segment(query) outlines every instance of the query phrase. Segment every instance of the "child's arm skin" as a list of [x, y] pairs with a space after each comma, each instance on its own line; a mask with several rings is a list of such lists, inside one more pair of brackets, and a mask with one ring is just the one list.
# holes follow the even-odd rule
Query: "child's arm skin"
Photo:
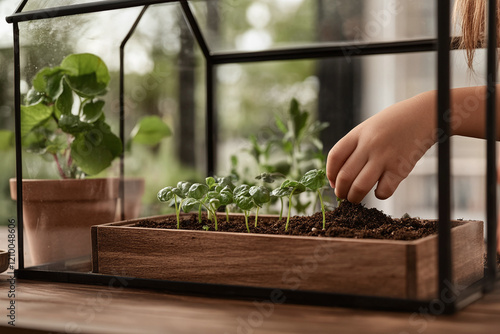
[[[346, 199], [354, 203], [360, 202], [373, 187], [377, 183], [375, 194], [379, 199], [386, 199], [392, 195], [401, 181], [406, 178], [417, 162], [422, 156], [439, 138], [436, 128], [437, 118], [436, 113], [437, 95], [435, 91], [429, 91], [395, 104], [373, 116], [353, 129], [330, 150], [327, 161], [327, 176], [338, 197]], [[486, 87], [467, 87], [463, 88], [452, 89], [450, 98], [451, 114], [450, 124], [452, 135], [460, 135], [481, 138], [485, 138], [485, 119]], [[500, 112], [497, 112], [497, 129], [500, 129]], [[500, 96], [497, 96], [497, 110], [500, 111]]]

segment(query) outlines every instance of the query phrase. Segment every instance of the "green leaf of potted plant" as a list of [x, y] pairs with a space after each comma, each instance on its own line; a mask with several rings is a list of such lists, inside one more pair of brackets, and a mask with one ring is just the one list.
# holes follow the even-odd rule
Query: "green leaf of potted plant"
[[[23, 180], [23, 195], [24, 221], [31, 250], [33, 264], [52, 262], [82, 256], [90, 256], [90, 226], [97, 223], [109, 222], [115, 220], [118, 197], [119, 179], [99, 178], [85, 179], [86, 177], [99, 174], [111, 165], [114, 160], [122, 154], [122, 141], [111, 131], [111, 127], [107, 122], [104, 110], [105, 102], [101, 97], [106, 94], [110, 78], [106, 64], [96, 55], [84, 53], [68, 55], [59, 66], [42, 68], [36, 75], [20, 109], [22, 146], [26, 151], [40, 155], [44, 159], [53, 159], [62, 180]], [[143, 118], [134, 129], [133, 141], [140, 143], [151, 144], [170, 134], [170, 129], [158, 118]], [[2, 132], [1, 141], [3, 147], [12, 141], [12, 136]], [[11, 179], [11, 198], [17, 199], [16, 179]], [[70, 222], [70, 226], [64, 228], [65, 222]], [[46, 221], [41, 221], [42, 217], [47, 217]]]

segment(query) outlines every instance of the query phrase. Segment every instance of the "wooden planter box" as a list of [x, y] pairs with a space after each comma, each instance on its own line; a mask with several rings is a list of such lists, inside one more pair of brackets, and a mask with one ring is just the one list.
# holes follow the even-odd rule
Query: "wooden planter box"
[[[133, 227], [138, 220], [130, 220], [92, 227], [92, 256], [93, 272], [97, 273], [130, 277], [191, 282], [224, 284], [271, 288], [315, 291], [415, 299], [429, 299], [437, 296], [437, 235], [413, 241], [306, 237], [217, 232], [156, 229]], [[455, 282], [460, 285], [468, 285], [482, 278], [484, 246], [483, 237], [483, 223], [479, 221], [455, 222], [460, 225], [452, 229], [453, 275]]]

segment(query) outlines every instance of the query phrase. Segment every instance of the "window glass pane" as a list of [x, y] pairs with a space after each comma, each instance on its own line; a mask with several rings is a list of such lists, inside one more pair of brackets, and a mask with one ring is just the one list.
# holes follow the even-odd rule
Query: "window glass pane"
[[154, 145], [132, 142], [125, 159], [125, 178], [142, 178], [145, 182], [145, 189], [139, 216], [148, 216], [176, 212], [166, 203], [160, 203], [156, 195], [161, 188], [175, 184], [182, 180], [192, 180], [203, 181], [206, 172], [205, 131], [205, 112], [206, 108], [205, 87], [205, 62], [200, 49], [196, 43], [182, 14], [179, 4], [164, 4], [150, 7], [145, 13], [132, 37], [125, 48], [125, 126], [126, 142], [130, 141], [139, 122], [146, 117], [157, 117], [167, 124], [172, 134]]
[[[223, 65], [218, 67], [218, 100], [220, 129], [218, 133], [220, 149], [218, 174], [223, 175], [234, 172], [234, 160], [232, 156], [237, 156], [237, 170], [244, 179], [254, 182], [253, 177], [267, 170], [268, 166], [283, 167], [292, 163], [293, 158], [283, 150], [284, 134], [280, 132], [276, 122], [276, 117], [290, 121], [290, 117], [286, 118], [291, 99], [296, 97], [303, 109], [308, 111], [313, 120], [327, 121], [330, 125], [320, 136], [326, 154], [338, 139], [364, 120], [397, 102], [436, 88], [436, 54], [432, 52], [385, 55], [331, 59], [271, 62]], [[453, 186], [453, 218], [484, 219], [484, 175], [485, 167], [484, 142], [480, 140], [454, 137], [452, 146]], [[372, 191], [364, 202], [369, 206], [378, 208], [395, 217], [399, 217], [406, 213], [424, 218], [437, 218], [437, 156], [435, 147], [428, 151], [390, 199], [382, 201], [376, 199]], [[484, 52], [480, 50], [477, 55], [475, 73], [467, 71], [463, 51], [452, 51], [453, 87], [460, 87], [484, 84]], [[316, 167], [317, 161], [310, 157], [298, 162], [303, 168]], [[264, 151], [271, 142], [270, 154]], [[252, 135], [257, 139], [258, 147], [253, 142]]]
[[[88, 83], [94, 77], [78, 76], [82, 81], [71, 81], [73, 104], [50, 100], [43, 112], [62, 103], [69, 105], [68, 109], [60, 109], [31, 130], [32, 138], [30, 149], [23, 152], [23, 179], [49, 181], [57, 184], [80, 180], [60, 180], [84, 174], [65, 167], [75, 162], [86, 175], [84, 181], [109, 180], [104, 184], [79, 187], [70, 194], [84, 194], [98, 193], [111, 196], [97, 209], [87, 207], [85, 203], [59, 210], [49, 201], [50, 191], [43, 193], [44, 202], [38, 205], [36, 216], [25, 214], [25, 227], [36, 226], [26, 236], [25, 244], [26, 266], [39, 265], [43, 269], [89, 271], [90, 247], [90, 226], [120, 220], [118, 192], [119, 158], [115, 158], [109, 167], [94, 173], [89, 167], [83, 168], [80, 161], [93, 162], [107, 161], [109, 154], [100, 144], [109, 143], [111, 134], [116, 138], [119, 134], [119, 84], [120, 46], [142, 9], [137, 7], [109, 12], [95, 13], [20, 23], [21, 59], [21, 85], [24, 105], [43, 105], [48, 97], [59, 96], [59, 88], [66, 89], [66, 85], [48, 84], [52, 74], [37, 76], [38, 72], [50, 68], [56, 69], [67, 56], [91, 54], [99, 57], [106, 65], [110, 78], [106, 90], [96, 94], [88, 93]], [[125, 165], [125, 205], [126, 218], [169, 212], [169, 204], [160, 205], [155, 195], [161, 187], [177, 182], [178, 178], [203, 180], [199, 171], [205, 168], [204, 144], [205, 140], [204, 116], [205, 108], [205, 63], [183, 17], [179, 5], [175, 3], [150, 7], [125, 47]], [[141, 119], [154, 116], [156, 124], [168, 127], [170, 136], [156, 143], [130, 141], [141, 126]], [[94, 211], [102, 213], [99, 218], [87, 218], [85, 225], [52, 225], [52, 221], [76, 221], [73, 213], [83, 216]], [[35, 84], [39, 89], [54, 88], [41, 99], [29, 93]], [[87, 104], [103, 101], [102, 114], [95, 114], [93, 108], [86, 108]], [[50, 132], [66, 123], [72, 136], [68, 136], [60, 131]], [[29, 126], [31, 120], [27, 113], [22, 113], [21, 126]], [[50, 217], [48, 222], [36, 221], [38, 217]], [[94, 122], [102, 122], [106, 124], [94, 128]], [[81, 152], [79, 160], [71, 153]], [[88, 65], [79, 63], [78, 71]], [[129, 202], [137, 194], [136, 203]], [[56, 190], [56, 195], [66, 193]], [[27, 204], [28, 190], [24, 199]], [[50, 239], [42, 239], [49, 234]], [[52, 83], [62, 82], [55, 79]]]
[[95, 0], [29, 0], [23, 10], [24, 11], [43, 9], [52, 8], [62, 6], [63, 6], [88, 3], [95, 2], [99, 2]]
[[288, 47], [350, 42], [381, 42], [427, 38], [434, 38], [436, 33], [434, 15], [435, 0], [412, 1], [364, 0], [341, 1], [301, 0], [235, 1], [216, 0], [212, 1], [191, 0], [190, 4], [212, 51], [253, 51]]

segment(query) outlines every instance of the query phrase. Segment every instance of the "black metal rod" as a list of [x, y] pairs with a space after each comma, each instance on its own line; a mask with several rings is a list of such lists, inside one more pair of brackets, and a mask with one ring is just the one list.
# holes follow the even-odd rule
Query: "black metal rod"
[[487, 165], [486, 194], [487, 206], [486, 210], [487, 232], [487, 266], [484, 290], [486, 292], [494, 290], [496, 276], [497, 222], [497, 180], [496, 157], [496, 90], [497, 68], [497, 0], [488, 0], [488, 36], [487, 59], [487, 85], [486, 122], [487, 154]]
[[28, 1], [29, 0], [23, 0], [18, 6], [15, 11], [15, 13], [20, 13], [24, 8]]
[[209, 59], [206, 59], [206, 132], [205, 136], [206, 140], [206, 156], [207, 164], [206, 168], [207, 172], [207, 176], [211, 176], [215, 175], [217, 155], [216, 149], [217, 145], [217, 129], [215, 107], [216, 100], [214, 82], [214, 66]]
[[125, 97], [124, 88], [125, 84], [124, 75], [124, 61], [125, 55], [124, 50], [127, 43], [135, 31], [138, 25], [146, 11], [150, 7], [147, 4], [142, 10], [129, 31], [125, 37], [120, 45], [120, 62], [119, 79], [120, 83], [119, 88], [119, 101], [120, 105], [119, 116], [120, 137], [122, 144], [122, 153], [120, 157], [120, 174], [119, 193], [121, 204], [120, 206], [121, 210], [121, 220], [125, 220], [125, 191], [124, 180], [125, 166], [124, 161], [126, 144], [125, 146], [125, 108], [124, 95]]
[[[450, 108], [450, 56], [449, 51], [450, 47], [449, 43], [450, 39], [450, 0], [439, 0], [437, 2], [438, 47], [437, 58], [438, 74], [438, 83], [437, 120], [438, 130], [437, 134], [438, 146], [438, 210], [439, 224], [438, 247], [439, 252], [438, 257], [438, 291], [439, 295], [443, 292], [448, 290], [448, 286], [452, 283], [451, 224], [451, 199], [450, 136], [450, 126], [448, 116]], [[443, 303], [445, 313], [453, 313], [456, 305], [453, 301], [449, 303]]]
[[180, 3], [182, 7], [183, 13], [190, 29], [192, 33], [196, 39], [201, 49], [205, 59], [210, 59], [211, 57], [210, 51], [208, 46], [202, 33], [198, 23], [191, 10], [186, 0], [182, 0]]
[[437, 39], [423, 39], [419, 40], [394, 42], [372, 43], [360, 43], [355, 45], [349, 44], [336, 44], [317, 46], [310, 46], [297, 48], [279, 49], [251, 52], [217, 53], [212, 53], [211, 57], [214, 64], [240, 63], [249, 62], [288, 60], [323, 58], [344, 57], [363, 56], [381, 54], [391, 54], [415, 52], [428, 52], [437, 50]]
[[5, 18], [8, 23], [30, 21], [53, 18], [67, 16], [112, 10], [163, 3], [178, 2], [178, 0], [123, 0], [119, 1], [113, 0], [107, 0], [105, 1], [99, 1], [88, 3], [63, 6], [23, 12], [13, 14]]
[[14, 54], [14, 104], [15, 134], [16, 158], [16, 171], [17, 211], [17, 229], [18, 263], [18, 268], [23, 269], [24, 267], [24, 250], [23, 215], [23, 186], [22, 181], [23, 177], [22, 168], [22, 155], [21, 120], [21, 93], [20, 60], [19, 28], [17, 23], [13, 23], [13, 34], [14, 40], [13, 44]]

